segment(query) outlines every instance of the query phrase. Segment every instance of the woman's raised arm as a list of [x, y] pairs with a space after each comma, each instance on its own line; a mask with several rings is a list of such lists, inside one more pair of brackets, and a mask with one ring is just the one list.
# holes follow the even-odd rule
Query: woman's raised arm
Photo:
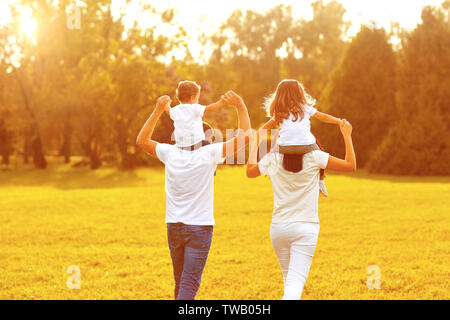
[[266, 132], [265, 129], [261, 129], [255, 132], [253, 136], [253, 138], [250, 145], [251, 145], [248, 162], [247, 163], [246, 170], [246, 174], [248, 178], [255, 178], [261, 175], [261, 173], [259, 169], [257, 158], [258, 150], [260, 142], [260, 137], [262, 132]]
[[352, 130], [352, 126], [348, 121], [344, 119], [345, 120], [341, 120], [340, 127], [341, 132], [344, 138], [345, 146], [346, 150], [345, 155], [345, 160], [330, 156], [328, 162], [326, 169], [329, 170], [343, 172], [352, 172], [356, 171], [356, 158], [354, 150], [351, 136]]

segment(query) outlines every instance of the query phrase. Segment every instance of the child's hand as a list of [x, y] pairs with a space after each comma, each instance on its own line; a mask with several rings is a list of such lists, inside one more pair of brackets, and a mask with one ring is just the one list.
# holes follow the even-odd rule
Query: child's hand
[[239, 107], [245, 105], [242, 98], [234, 92], [235, 91], [230, 90], [222, 96], [221, 100], [223, 99], [226, 104], [229, 104], [235, 107]]
[[223, 106], [224, 105], [226, 104], [225, 97], [225, 95], [222, 95], [218, 102], [219, 104]]
[[340, 123], [340, 129], [343, 136], [351, 136], [352, 130], [352, 126], [346, 119], [342, 119]]
[[171, 99], [169, 96], [165, 95], [163, 96], [162, 96], [157, 99], [156, 108], [160, 110], [167, 110], [167, 108], [170, 108], [170, 104], [172, 100]]

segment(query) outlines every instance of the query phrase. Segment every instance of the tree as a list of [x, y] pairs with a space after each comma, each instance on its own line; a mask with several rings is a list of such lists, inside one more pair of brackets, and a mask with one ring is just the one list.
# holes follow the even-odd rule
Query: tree
[[338, 64], [343, 54], [347, 44], [344, 38], [351, 23], [343, 21], [345, 9], [341, 3], [336, 1], [331, 1], [325, 4], [323, 1], [316, 1], [311, 4], [313, 11], [313, 20], [307, 20], [304, 19], [297, 21], [292, 30], [290, 37], [292, 46], [288, 46], [288, 56], [283, 61], [283, 77], [299, 79], [305, 86], [312, 96], [319, 97], [327, 84], [329, 75]]
[[[12, 8], [12, 21], [8, 27], [13, 36], [6, 39], [4, 53], [8, 56], [6, 60], [14, 80], [8, 84], [10, 90], [15, 92], [14, 97], [15, 102], [20, 108], [20, 113], [24, 119], [23, 146], [24, 162], [27, 163], [31, 154], [35, 168], [44, 169], [48, 166], [44, 154], [42, 134], [43, 130], [43, 122], [49, 109], [49, 98], [52, 93], [52, 78], [49, 70], [56, 63], [52, 52], [55, 36], [55, 31], [52, 24], [56, 15], [51, 1], [39, 0], [34, 1], [18, 1]], [[34, 38], [30, 38], [20, 32], [20, 12], [27, 6], [40, 21], [40, 30]]]
[[211, 44], [214, 50], [207, 68], [206, 75], [215, 91], [221, 94], [230, 89], [236, 90], [242, 95], [249, 107], [250, 116], [255, 123], [262, 123], [265, 119], [265, 114], [261, 109], [263, 98], [273, 91], [280, 78], [280, 57], [276, 54], [287, 40], [292, 30], [293, 20], [291, 7], [280, 5], [269, 10], [265, 13], [260, 13], [249, 10], [245, 11], [236, 10], [221, 27], [218, 33], [211, 38]]
[[403, 49], [400, 54], [398, 103], [400, 114], [400, 118], [379, 147], [369, 164], [369, 172], [408, 175], [450, 175], [450, 169], [448, 165], [450, 159], [450, 138], [448, 134], [450, 127], [450, 32], [449, 13], [450, 1], [446, 1], [439, 7], [425, 7], [422, 12], [422, 23], [408, 36], [403, 44]]
[[[8, 165], [10, 161], [10, 156], [13, 150], [14, 136], [14, 123], [18, 120], [13, 116], [15, 110], [11, 100], [11, 93], [7, 89], [7, 84], [12, 80], [11, 75], [8, 71], [8, 62], [7, 64], [8, 54], [4, 46], [0, 47], [0, 154], [2, 158], [2, 164]], [[4, 27], [0, 29], [0, 43], [3, 45], [6, 41], [8, 37], [8, 30]]]
[[214, 34], [209, 40], [211, 45], [214, 49], [206, 69], [206, 78], [210, 81], [213, 91], [220, 93], [230, 89], [236, 90], [243, 96], [249, 107], [249, 112], [253, 123], [257, 126], [266, 120], [266, 113], [261, 109], [265, 97], [274, 92], [279, 81], [284, 78], [296, 78], [303, 82], [313, 95], [319, 95], [328, 80], [328, 74], [336, 65], [342, 54], [345, 44], [343, 37], [349, 25], [343, 21], [344, 9], [340, 2], [332, 1], [326, 4], [319, 0], [312, 4], [314, 15], [314, 20], [295, 19], [290, 6], [279, 5], [270, 9], [266, 12], [260, 13], [249, 10], [245, 11], [236, 10], [221, 27], [218, 33]]
[[[102, 109], [106, 111], [104, 121], [104, 126], [111, 135], [104, 135], [102, 140], [108, 140], [115, 150], [110, 150], [119, 156], [120, 167], [124, 169], [132, 169], [136, 166], [135, 139], [142, 123], [138, 122], [142, 117], [148, 116], [148, 109], [154, 105], [156, 97], [174, 90], [175, 85], [166, 73], [166, 65], [158, 60], [164, 56], [174, 47], [179, 35], [175, 35], [171, 40], [155, 33], [155, 27], [143, 30], [136, 25], [126, 31], [120, 19], [114, 21], [108, 10], [105, 20], [110, 21], [109, 25], [111, 30], [105, 40], [108, 44], [108, 50], [105, 60], [105, 64], [101, 67], [108, 74], [107, 87], [109, 98]], [[173, 17], [171, 10], [163, 13], [160, 18], [163, 23], [170, 24]]]
[[[358, 34], [354, 37], [338, 67], [334, 70], [330, 80], [318, 105], [319, 109], [338, 117], [347, 119], [352, 123], [354, 130], [353, 138], [359, 166], [364, 166], [370, 158], [375, 148], [379, 145], [389, 129], [395, 122], [397, 115], [395, 100], [396, 82], [395, 76], [396, 62], [395, 56], [384, 30], [373, 27], [363, 26]], [[331, 153], [340, 155], [344, 149], [339, 133], [339, 130], [328, 125], [319, 125], [316, 131], [322, 142]]]
[[14, 122], [18, 121], [14, 115], [15, 109], [11, 102], [11, 98], [9, 93], [7, 92], [5, 84], [9, 81], [11, 81], [11, 76], [6, 70], [6, 65], [0, 62], [0, 155], [2, 159], [1, 163], [5, 165], [9, 165], [10, 161], [10, 157], [13, 151], [14, 135]]
[[[155, 32], [158, 23], [171, 24], [173, 11], [169, 10], [159, 13], [141, 2], [141, 9], [155, 16], [155, 25], [144, 30], [136, 24], [126, 30], [123, 20], [124, 11], [113, 17], [111, 0], [85, 0], [79, 8], [82, 19], [81, 29], [69, 29], [66, 25], [74, 5], [73, 1], [34, 0], [19, 2], [14, 6], [14, 20], [11, 26], [14, 34], [21, 35], [14, 40], [19, 52], [5, 52], [12, 56], [21, 58], [7, 62], [15, 81], [7, 86], [15, 91], [15, 103], [21, 107], [26, 119], [24, 138], [24, 160], [28, 159], [28, 149], [32, 149], [35, 166], [45, 169], [44, 144], [48, 153], [54, 153], [64, 156], [65, 163], [69, 163], [74, 147], [80, 149], [89, 159], [91, 169], [99, 168], [105, 155], [111, 161], [117, 158], [122, 168], [132, 168], [134, 164], [134, 141], [138, 131], [136, 121], [145, 109], [149, 108], [156, 96], [167, 92], [174, 85], [166, 74], [166, 66], [161, 60], [175, 46], [183, 45], [178, 35], [168, 38]], [[39, 23], [38, 31], [34, 40], [19, 34], [20, 21], [19, 12], [28, 6], [33, 9], [33, 15]], [[4, 48], [12, 47], [7, 36]]]

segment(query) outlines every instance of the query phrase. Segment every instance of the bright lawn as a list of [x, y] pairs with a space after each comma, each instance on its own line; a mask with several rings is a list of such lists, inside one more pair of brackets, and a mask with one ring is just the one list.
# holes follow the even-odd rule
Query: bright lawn
[[[93, 171], [54, 165], [45, 171], [25, 169], [0, 172], [0, 299], [172, 299], [173, 279], [164, 221], [164, 171], [159, 169], [143, 169], [132, 172], [121, 172], [110, 168]], [[326, 182], [330, 197], [320, 200], [320, 237], [303, 295], [303, 299], [450, 299], [450, 258], [450, 178], [406, 178], [368, 175], [361, 172], [351, 175], [328, 175]], [[282, 295], [282, 275], [270, 242], [269, 233], [273, 195], [269, 178], [247, 179], [242, 167], [219, 169], [215, 180], [215, 225], [213, 243], [197, 299], [279, 299]], [[81, 290], [70, 290], [66, 287], [67, 267], [75, 264], [81, 268]], [[369, 290], [366, 285], [368, 265], [378, 265], [381, 270], [381, 290]]]

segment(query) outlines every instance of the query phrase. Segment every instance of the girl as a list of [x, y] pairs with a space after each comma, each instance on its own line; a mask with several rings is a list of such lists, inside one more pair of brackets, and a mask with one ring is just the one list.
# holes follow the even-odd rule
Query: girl
[[[275, 148], [281, 153], [290, 155], [295, 154], [304, 154], [314, 150], [321, 150], [314, 136], [311, 132], [310, 118], [313, 117], [322, 122], [339, 125], [342, 120], [318, 111], [314, 108], [315, 100], [305, 92], [304, 88], [298, 80], [286, 79], [279, 83], [275, 92], [266, 100], [266, 112], [271, 119], [261, 128], [268, 130], [276, 126], [280, 126], [279, 136]], [[324, 181], [324, 170], [320, 170], [320, 175], [319, 188], [324, 196], [328, 196]]]

